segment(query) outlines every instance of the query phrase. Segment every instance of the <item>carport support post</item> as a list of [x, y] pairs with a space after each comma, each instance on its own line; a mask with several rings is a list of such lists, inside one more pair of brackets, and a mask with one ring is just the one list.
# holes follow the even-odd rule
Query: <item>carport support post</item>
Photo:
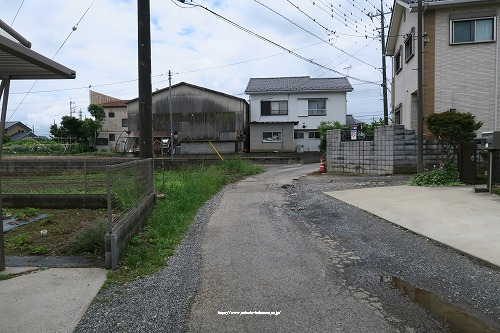
[[493, 194], [493, 188], [492, 190], [493, 184], [493, 163], [494, 151], [495, 150], [491, 149], [489, 151], [489, 161], [488, 180], [488, 186], [489, 194]]
[[[3, 145], [3, 140], [5, 125], [7, 107], [8, 103], [8, 99], [10, 84], [10, 79], [8, 78], [2, 80], [0, 87], [0, 100], [3, 95], [1, 115], [0, 126], [0, 164], [1, 160]], [[2, 199], [1, 176], [0, 178], [0, 219], [2, 227], [0, 234], [0, 271], [5, 270], [5, 252], [4, 241], [3, 218], [3, 206]]]

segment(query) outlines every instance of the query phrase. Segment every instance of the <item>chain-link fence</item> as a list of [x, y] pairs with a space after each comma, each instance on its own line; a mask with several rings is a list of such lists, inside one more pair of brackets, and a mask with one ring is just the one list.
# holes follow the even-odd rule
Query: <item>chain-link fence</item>
[[93, 163], [88, 163], [85, 161], [73, 161], [68, 164], [68, 161], [40, 161], [36, 166], [20, 163], [6, 165], [9, 170], [2, 170], [2, 194], [39, 194], [46, 193], [55, 194], [59, 193], [74, 194], [106, 194], [106, 165]]
[[105, 260], [106, 268], [116, 269], [121, 254], [133, 234], [137, 233], [144, 223], [149, 213], [153, 208], [155, 195], [154, 186], [154, 180], [153, 159], [147, 159], [107, 166], [106, 176], [107, 190], [108, 220], [108, 232], [105, 239]]
[[148, 159], [107, 166], [106, 177], [108, 201], [108, 232], [112, 233], [115, 225], [129, 212], [133, 209], [138, 207], [141, 202], [151, 194], [154, 193], [154, 188], [153, 167], [151, 159]]

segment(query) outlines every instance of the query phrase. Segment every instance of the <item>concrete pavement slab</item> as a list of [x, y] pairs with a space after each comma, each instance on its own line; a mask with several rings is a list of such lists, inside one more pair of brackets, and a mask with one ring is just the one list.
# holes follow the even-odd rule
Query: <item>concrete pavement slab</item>
[[476, 193], [469, 187], [462, 186], [456, 187], [424, 187], [403, 185], [405, 186], [384, 187], [328, 192], [326, 194], [371, 213], [400, 226], [494, 265], [500, 268], [500, 196], [486, 193]]
[[105, 281], [106, 275], [106, 270], [101, 268], [51, 268], [19, 276], [8, 280], [0, 281], [0, 332], [31, 332], [72, 332], [80, 320], [89, 305]]

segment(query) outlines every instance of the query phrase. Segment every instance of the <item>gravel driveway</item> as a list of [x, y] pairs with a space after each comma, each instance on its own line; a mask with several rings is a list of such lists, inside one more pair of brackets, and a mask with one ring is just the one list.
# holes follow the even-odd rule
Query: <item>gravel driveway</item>
[[500, 273], [494, 270], [419, 236], [398, 228], [379, 218], [327, 196], [322, 192], [376, 186], [402, 185], [408, 181], [406, 177], [370, 177], [323, 175], [316, 174], [303, 176], [317, 170], [317, 166], [267, 166], [267, 172], [228, 186], [204, 206], [197, 216], [188, 235], [169, 262], [169, 266], [156, 274], [121, 286], [113, 286], [100, 293], [74, 332], [320, 332], [447, 332], [445, 324], [399, 290], [404, 286], [407, 293], [439, 298], [457, 305], [495, 329], [500, 330]]

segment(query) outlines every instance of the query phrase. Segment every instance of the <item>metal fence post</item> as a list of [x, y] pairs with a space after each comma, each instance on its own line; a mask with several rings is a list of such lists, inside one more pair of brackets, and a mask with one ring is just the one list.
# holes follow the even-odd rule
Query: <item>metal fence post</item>
[[138, 205], [138, 199], [139, 181], [139, 173], [140, 163], [137, 163], [135, 166], [134, 171], [135, 169], [134, 186], [135, 186], [134, 191], [134, 204], [136, 208]]
[[106, 166], [106, 172], [107, 192], [107, 211], [108, 229], [108, 233], [112, 234], [112, 207], [111, 178], [111, 170], [110, 166]]
[[154, 165], [154, 161], [151, 159], [149, 163], [149, 168], [148, 166], [150, 181], [150, 193], [153, 194], [155, 193], [155, 178]]
[[116, 234], [112, 233], [111, 235], [110, 233], [111, 257], [111, 267], [113, 270], [117, 268], [118, 264], [117, 242], [117, 239]]
[[88, 194], [87, 172], [87, 164], [85, 160], [84, 163], [84, 193], [87, 194]]

